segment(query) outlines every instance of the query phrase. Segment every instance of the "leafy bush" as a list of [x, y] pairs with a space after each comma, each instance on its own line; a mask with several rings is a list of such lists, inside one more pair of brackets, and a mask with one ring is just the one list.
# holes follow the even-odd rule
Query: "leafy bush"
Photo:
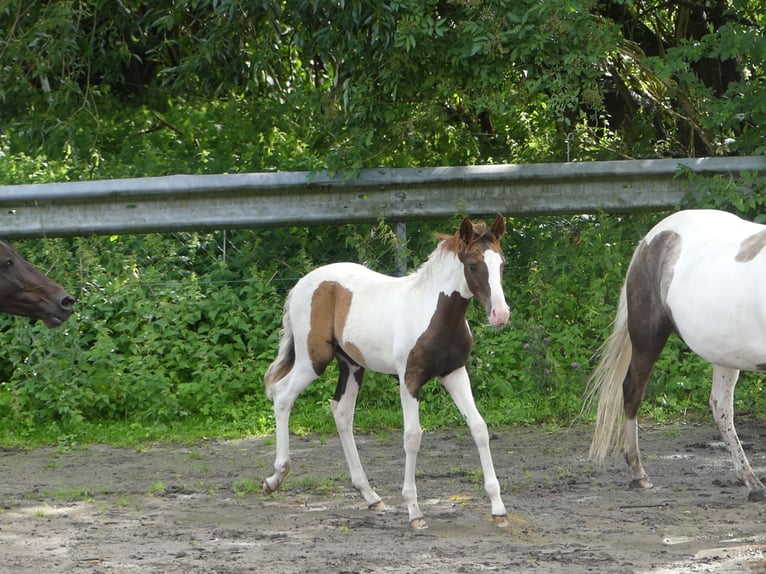
[[[223, 425], [241, 432], [260, 433], [272, 431], [271, 406], [262, 391], [262, 374], [275, 355], [284, 297], [296, 279], [317, 265], [337, 260], [359, 260], [382, 272], [393, 273], [396, 248], [391, 228], [383, 222], [374, 225], [284, 229], [21, 241], [16, 246], [25, 256], [68, 288], [78, 298], [77, 312], [63, 328], [52, 331], [23, 319], [0, 316], [4, 350], [0, 371], [0, 422], [18, 436], [49, 428], [54, 435], [76, 434], [89, 425], [108, 424], [172, 425], [184, 420], [200, 426]], [[505, 246], [507, 261], [505, 288], [513, 319], [502, 329], [490, 328], [478, 304], [470, 308], [469, 320], [476, 340], [468, 367], [479, 407], [491, 424], [565, 423], [580, 415], [583, 387], [596, 361], [595, 353], [611, 328], [616, 300], [635, 244], [663, 214], [599, 216], [511, 218]], [[663, 419], [706, 408], [711, 369], [673, 336], [655, 368], [643, 412]], [[363, 426], [397, 426], [401, 424], [395, 378], [368, 372], [359, 403], [358, 423]], [[334, 368], [301, 395], [294, 412], [294, 429], [332, 430], [329, 406], [335, 383]], [[430, 427], [461, 422], [459, 413], [437, 382], [431, 382], [422, 393], [423, 426]], [[410, 223], [410, 268], [417, 266], [434, 247], [433, 231], [455, 226], [450, 224]], [[761, 382], [757, 376], [744, 376], [738, 394], [738, 408], [762, 410]], [[738, 203], [740, 191], [710, 190], [689, 201], [723, 203], [727, 193]], [[754, 185], [746, 203], [759, 206], [763, 194]], [[713, 184], [706, 179], [695, 186], [699, 191]]]
[[[754, 0], [719, 5], [640, 2], [350, 2], [346, 11], [321, 2], [300, 2], [289, 12], [279, 2], [263, 2], [245, 11], [238, 2], [121, 2], [110, 18], [101, 18], [100, 3], [55, 1], [0, 11], [5, 73], [0, 80], [0, 184], [37, 183], [155, 175], [478, 164], [631, 158], [712, 153], [763, 153], [764, 13]], [[17, 249], [78, 296], [77, 314], [62, 328], [52, 332], [21, 319], [0, 317], [4, 353], [0, 363], [0, 423], [21, 434], [44, 428], [64, 435], [93, 424], [166, 425], [185, 419], [206, 427], [222, 420], [244, 433], [270, 430], [271, 407], [262, 395], [261, 376], [275, 352], [284, 295], [297, 278], [318, 264], [351, 259], [392, 274], [397, 253], [389, 224], [376, 225], [20, 241]], [[514, 315], [504, 330], [486, 328], [480, 309], [470, 310], [476, 346], [469, 366], [480, 408], [494, 424], [569, 420], [579, 413], [582, 387], [613, 318], [614, 305], [635, 242], [663, 215], [515, 218], [507, 242], [506, 290]], [[662, 417], [705, 406], [709, 377], [707, 367], [673, 338], [656, 368], [647, 398], [649, 412]], [[687, 204], [728, 208], [763, 222], [764, 186], [752, 173], [737, 181], [706, 181], [688, 175], [697, 191]], [[368, 374], [360, 400], [360, 424], [397, 424], [398, 398], [390, 377]], [[331, 373], [304, 392], [293, 419], [300, 428], [332, 427], [328, 401], [335, 383]], [[408, 223], [409, 267], [417, 266], [435, 245], [430, 232], [450, 230], [453, 223]], [[460, 416], [436, 383], [424, 389], [423, 420], [428, 426], [455, 421]], [[760, 381], [753, 375], [740, 384], [738, 405], [758, 409]]]

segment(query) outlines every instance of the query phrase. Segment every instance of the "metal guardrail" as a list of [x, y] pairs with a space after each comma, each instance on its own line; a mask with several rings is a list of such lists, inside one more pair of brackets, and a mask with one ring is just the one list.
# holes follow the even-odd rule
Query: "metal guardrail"
[[401, 169], [367, 169], [354, 177], [307, 172], [287, 172], [217, 175], [188, 175], [43, 184], [0, 186], [0, 235], [5, 238], [158, 232], [365, 222], [383, 219], [399, 222], [448, 217], [456, 213], [521, 215], [656, 210], [676, 207], [689, 190], [686, 183], [677, 177], [681, 165], [700, 175], [736, 175], [744, 171], [766, 174], [766, 163], [762, 156], [676, 159]]

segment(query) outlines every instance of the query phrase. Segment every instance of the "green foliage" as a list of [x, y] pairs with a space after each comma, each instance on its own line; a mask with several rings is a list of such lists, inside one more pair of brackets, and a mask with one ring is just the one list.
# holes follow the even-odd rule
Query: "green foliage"
[[10, 153], [46, 163], [60, 175], [56, 179], [187, 172], [204, 173], [273, 169], [354, 169], [384, 165], [392, 167], [611, 158], [761, 152], [766, 146], [761, 127], [766, 121], [763, 93], [766, 56], [765, 17], [757, 0], [734, 0], [690, 5], [649, 0], [596, 2], [589, 0], [439, 2], [432, 0], [313, 2], [191, 0], [123, 1], [114, 6], [101, 0], [37, 2], [22, 0], [0, 7], [0, 51], [4, 72], [0, 81], [0, 139]]
[[[685, 3], [573, 0], [527, 1], [348, 0], [344, 2], [207, 0], [21, 1], [0, 5], [0, 185], [159, 175], [365, 168], [536, 162], [764, 152], [765, 14], [756, 0]], [[296, 279], [318, 264], [341, 260], [360, 261], [381, 272], [394, 273], [398, 248], [389, 221], [372, 225], [20, 241], [16, 248], [77, 295], [77, 315], [56, 332], [18, 318], [0, 317], [4, 352], [0, 364], [0, 418], [6, 442], [47, 436], [70, 443], [83, 433], [115, 439], [113, 428], [144, 440], [175, 433], [184, 421], [207, 433], [271, 431], [271, 405], [263, 398], [261, 376], [275, 352], [284, 295]], [[471, 323], [476, 339], [470, 370], [480, 406], [492, 424], [569, 420], [579, 413], [582, 387], [612, 320], [615, 300], [635, 243], [661, 215], [515, 218], [508, 236], [506, 288], [514, 319], [501, 331], [485, 327], [481, 310], [472, 308]], [[709, 373], [675, 338], [659, 362], [646, 401], [657, 417], [705, 407]], [[683, 174], [690, 182], [689, 206], [714, 206], [764, 221], [764, 186], [753, 173], [720, 182]], [[399, 426], [398, 397], [391, 378], [369, 373], [356, 421], [367, 426]], [[301, 395], [293, 419], [296, 429], [332, 429], [329, 402], [334, 384], [331, 372]], [[408, 223], [408, 265], [418, 266], [434, 246], [432, 232], [452, 230], [455, 222]], [[460, 416], [438, 384], [423, 390], [423, 422], [429, 426], [457, 422]], [[739, 404], [758, 409], [758, 378], [740, 384]]]
[[[47, 270], [78, 297], [77, 312], [64, 327], [52, 331], [23, 319], [1, 316], [5, 352], [0, 367], [0, 418], [3, 422], [5, 442], [36, 440], [78, 442], [81, 436], [110, 436], [101, 425], [124, 429], [136, 440], [179, 433], [179, 424], [189, 424], [203, 434], [269, 433], [273, 426], [271, 408], [262, 391], [262, 374], [275, 355], [284, 295], [297, 278], [318, 264], [341, 259], [363, 261], [382, 272], [393, 273], [393, 248], [384, 248], [392, 232], [385, 223], [358, 227], [248, 231], [22, 241], [16, 247], [38, 266]], [[477, 402], [490, 424], [566, 423], [580, 415], [584, 385], [594, 365], [596, 350], [610, 331], [616, 299], [636, 242], [662, 214], [625, 216], [511, 218], [506, 243], [506, 292], [513, 318], [502, 330], [486, 326], [482, 308], [472, 305], [469, 318], [475, 338], [474, 351], [468, 366]], [[674, 336], [658, 361], [648, 392], [644, 412], [660, 419], [706, 408], [710, 370]], [[401, 426], [401, 420], [396, 379], [369, 372], [360, 397], [356, 424], [363, 428]], [[330, 405], [337, 370], [332, 368], [301, 395], [292, 416], [295, 432], [334, 432]], [[434, 381], [423, 389], [421, 405], [423, 426], [430, 428], [462, 422], [447, 393]], [[414, 223], [409, 226], [412, 244], [421, 252], [409, 264], [414, 267], [434, 246], [431, 230], [445, 225]], [[756, 376], [742, 379], [737, 407], [760, 411], [762, 382]]]

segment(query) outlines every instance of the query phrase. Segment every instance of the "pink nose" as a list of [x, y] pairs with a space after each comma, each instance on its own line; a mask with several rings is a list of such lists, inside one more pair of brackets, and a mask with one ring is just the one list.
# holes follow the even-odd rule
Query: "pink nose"
[[506, 303], [499, 307], [493, 306], [489, 316], [489, 321], [490, 325], [495, 326], [499, 326], [505, 324], [509, 320], [510, 316], [510, 310]]

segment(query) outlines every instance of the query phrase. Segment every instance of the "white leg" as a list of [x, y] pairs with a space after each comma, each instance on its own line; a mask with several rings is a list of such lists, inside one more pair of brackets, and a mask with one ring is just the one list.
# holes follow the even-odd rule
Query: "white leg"
[[413, 529], [427, 529], [427, 524], [417, 502], [417, 491], [415, 479], [417, 456], [420, 448], [422, 436], [422, 429], [419, 422], [419, 402], [409, 392], [405, 384], [400, 383], [400, 395], [403, 414], [405, 462], [405, 468], [402, 495], [408, 510], [410, 524]]
[[289, 419], [291, 410], [296, 398], [317, 376], [311, 368], [302, 369], [296, 364], [288, 375], [283, 379], [274, 384], [272, 392], [276, 426], [276, 455], [274, 465], [274, 474], [266, 479], [263, 484], [263, 490], [266, 494], [270, 494], [277, 490], [282, 484], [290, 471], [289, 434]]
[[350, 478], [353, 486], [362, 494], [371, 510], [381, 511], [386, 509], [381, 499], [370, 485], [362, 466], [353, 432], [353, 425], [356, 402], [359, 390], [356, 374], [361, 368], [348, 364], [349, 370], [345, 385], [345, 390], [339, 400], [332, 402], [331, 408], [349, 469]]
[[766, 488], [754, 474], [742, 447], [735, 428], [733, 407], [734, 395], [734, 390], [740, 370], [713, 365], [713, 381], [709, 403], [716, 423], [733, 462], [737, 478], [745, 484], [749, 490], [748, 499], [753, 500], [766, 500]]
[[486, 423], [476, 407], [466, 369], [464, 367], [454, 371], [441, 379], [444, 387], [450, 394], [457, 407], [466, 421], [478, 449], [484, 477], [484, 486], [491, 502], [491, 512], [497, 524], [503, 527], [508, 526], [507, 511], [501, 498], [499, 482], [496, 476], [489, 444], [489, 435]]
[[625, 419], [624, 458], [631, 469], [633, 477], [631, 484], [631, 488], [649, 489], [654, 486], [642, 466], [638, 442], [638, 429], [637, 418]]

